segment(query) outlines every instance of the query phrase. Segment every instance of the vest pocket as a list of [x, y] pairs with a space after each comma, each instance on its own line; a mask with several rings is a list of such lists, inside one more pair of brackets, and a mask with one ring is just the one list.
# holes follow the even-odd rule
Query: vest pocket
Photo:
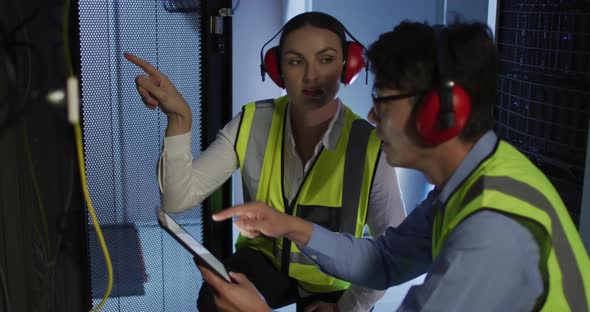
[[341, 223], [341, 207], [337, 207], [319, 206], [312, 205], [308, 206], [304, 205], [298, 205], [297, 212], [297, 216], [308, 221], [315, 223], [324, 227], [334, 232], [339, 232]]

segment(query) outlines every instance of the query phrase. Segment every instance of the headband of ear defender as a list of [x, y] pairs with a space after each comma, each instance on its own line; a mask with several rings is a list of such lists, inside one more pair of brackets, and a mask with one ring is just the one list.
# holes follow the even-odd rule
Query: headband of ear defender
[[[355, 38], [348, 31], [340, 22], [336, 20], [346, 34], [351, 37], [354, 41], [346, 41], [344, 44], [343, 54], [344, 58], [341, 82], [347, 85], [353, 82], [363, 68], [368, 69], [365, 61], [364, 54], [365, 47]], [[261, 62], [260, 66], [261, 70], [262, 81], [265, 81], [265, 74], [268, 74], [272, 81], [280, 87], [285, 88], [280, 66], [280, 54], [279, 47], [275, 46], [271, 48], [265, 53], [263, 53], [265, 47], [284, 30], [284, 25], [270, 40], [263, 45], [260, 54]], [[326, 16], [330, 18], [334, 18], [328, 15]]]

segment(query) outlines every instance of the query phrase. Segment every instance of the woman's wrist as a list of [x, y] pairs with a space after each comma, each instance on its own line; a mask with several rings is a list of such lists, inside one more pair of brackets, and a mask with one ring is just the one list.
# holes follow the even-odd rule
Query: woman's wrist
[[178, 135], [186, 133], [190, 131], [192, 127], [192, 116], [190, 112], [176, 113], [171, 113], [167, 115], [168, 119], [168, 124], [166, 130], [166, 136], [171, 136]]

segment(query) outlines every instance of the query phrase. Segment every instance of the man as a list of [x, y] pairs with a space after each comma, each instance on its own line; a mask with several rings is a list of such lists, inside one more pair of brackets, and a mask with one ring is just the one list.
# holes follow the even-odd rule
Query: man
[[[383, 34], [369, 49], [368, 56], [375, 79], [372, 109], [368, 116], [377, 126], [389, 165], [419, 169], [436, 187], [398, 228], [391, 227], [378, 239], [356, 239], [346, 234], [336, 234], [303, 220], [281, 214], [260, 203], [251, 203], [223, 211], [213, 216], [216, 221], [237, 216], [236, 224], [246, 237], [286, 237], [297, 244], [322, 270], [339, 278], [372, 288], [383, 289], [399, 284], [426, 272], [424, 284], [412, 287], [399, 307], [400, 311], [590, 311], [590, 261], [564, 205], [551, 183], [527, 158], [507, 143], [498, 139], [492, 130], [496, 87], [496, 51], [488, 27], [482, 24], [454, 24], [442, 29], [416, 23], [404, 22], [388, 33]], [[239, 300], [246, 300], [257, 310], [266, 310], [264, 303], [243, 276], [233, 275], [236, 282], [232, 284], [221, 281], [205, 269], [200, 267], [206, 281], [217, 290], [217, 305], [223, 309], [240, 311]]]

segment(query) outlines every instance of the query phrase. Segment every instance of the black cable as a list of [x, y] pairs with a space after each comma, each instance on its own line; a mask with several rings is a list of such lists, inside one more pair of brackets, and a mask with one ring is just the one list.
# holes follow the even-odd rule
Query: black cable
[[12, 114], [11, 104], [18, 98], [14, 93], [16, 89], [16, 70], [12, 61], [6, 50], [3, 43], [0, 47], [0, 129], [2, 129], [9, 121]]
[[235, 14], [235, 13], [239, 7], [240, 3], [240, 0], [237, 0], [235, 7], [232, 8], [231, 13], [232, 15]]
[[0, 267], [0, 277], [2, 289], [2, 292], [5, 299], [4, 304], [5, 310], [3, 311], [11, 311], [10, 299], [9, 297], [5, 274], [3, 269], [1, 265]]
[[[66, 229], [58, 229], [57, 234], [57, 242], [55, 246], [55, 253], [53, 257], [48, 260], [48, 266], [50, 269], [50, 281], [51, 285], [50, 289], [53, 291], [59, 289], [56, 283], [56, 269], [59, 258], [61, 254], [62, 244], [64, 239], [64, 235], [63, 231]], [[75, 169], [73, 164], [75, 160], [68, 160], [68, 170], [69, 182], [65, 184], [68, 185], [67, 189], [66, 202], [64, 206], [64, 210], [63, 214], [64, 218], [69, 218], [68, 214], [71, 206], [74, 186], [74, 176]], [[63, 300], [56, 301], [57, 294], [54, 293], [51, 297], [53, 301], [52, 305], [54, 308], [58, 306], [56, 302], [63, 304]], [[63, 294], [63, 292], [56, 292], [59, 294]]]
[[[10, 39], [13, 41], [12, 44], [18, 40], [14, 40], [14, 35], [20, 30], [22, 29], [24, 39], [24, 43], [29, 46], [29, 33], [27, 27], [37, 16], [38, 7], [32, 14], [25, 18], [23, 18], [22, 22], [18, 24], [13, 28], [9, 34]], [[27, 48], [27, 69], [28, 75], [25, 76], [25, 80], [27, 81], [25, 85], [25, 90], [23, 95], [24, 103], [28, 100], [30, 93], [32, 77], [31, 70], [32, 66], [32, 62], [31, 51]], [[15, 11], [19, 19], [22, 17], [19, 7], [17, 5], [17, 9]]]
[[[45, 73], [44, 69], [45, 67], [43, 58], [41, 54], [37, 48], [29, 43], [25, 42], [15, 41], [9, 43], [11, 48], [26, 48], [28, 52], [34, 54], [34, 55], [39, 63], [38, 70], [39, 81], [44, 81], [45, 77]], [[33, 67], [30, 61], [30, 59], [28, 65], [29, 68]], [[29, 80], [30, 78], [33, 75], [29, 75]]]
[[[14, 83], [16, 74], [12, 63], [6, 51], [5, 41], [7, 36], [3, 26], [0, 22], [0, 76], [0, 83], [3, 83], [0, 86], [0, 100], [2, 101], [0, 104], [0, 128], [1, 130], [5, 120], [4, 114], [6, 114], [6, 120], [9, 113], [8, 106], [11, 98], [10, 93]], [[0, 264], [0, 286], [2, 289], [2, 293], [4, 300], [4, 311], [11, 311], [11, 306], [10, 301], [4, 268]], [[6, 113], [2, 112], [6, 108]]]
[[[0, 110], [0, 129], [6, 128], [16, 121], [29, 110], [40, 99], [42, 95], [37, 93], [31, 93], [32, 78], [33, 58], [38, 62], [38, 71], [36, 76], [40, 81], [44, 81], [45, 77], [43, 57], [38, 49], [28, 42], [29, 35], [26, 27], [38, 16], [39, 9], [37, 8], [32, 14], [25, 18], [8, 32], [5, 25], [0, 24], [0, 72], [6, 72], [8, 82], [3, 82], [6, 86], [7, 93], [13, 94], [10, 98], [2, 99], [2, 110]], [[27, 58], [26, 65], [27, 71], [17, 70], [16, 65], [16, 57], [25, 54]], [[17, 73], [26, 72], [23, 81], [26, 81], [24, 92], [19, 85]], [[19, 41], [14, 38], [19, 31], [23, 32], [24, 41]], [[25, 53], [18, 53], [17, 49], [24, 48]], [[19, 11], [15, 13], [20, 15]]]
[[194, 13], [199, 12], [200, 8], [200, 4], [199, 2], [195, 3], [189, 3], [195, 1], [179, 0], [165, 0], [163, 5], [165, 10], [169, 12], [186, 13]]
[[36, 18], [39, 11], [39, 8], [35, 8], [34, 12], [24, 19], [12, 29], [9, 35], [12, 39], [14, 35], [14, 34], [20, 30], [21, 28], [23, 29], [32, 21]]

